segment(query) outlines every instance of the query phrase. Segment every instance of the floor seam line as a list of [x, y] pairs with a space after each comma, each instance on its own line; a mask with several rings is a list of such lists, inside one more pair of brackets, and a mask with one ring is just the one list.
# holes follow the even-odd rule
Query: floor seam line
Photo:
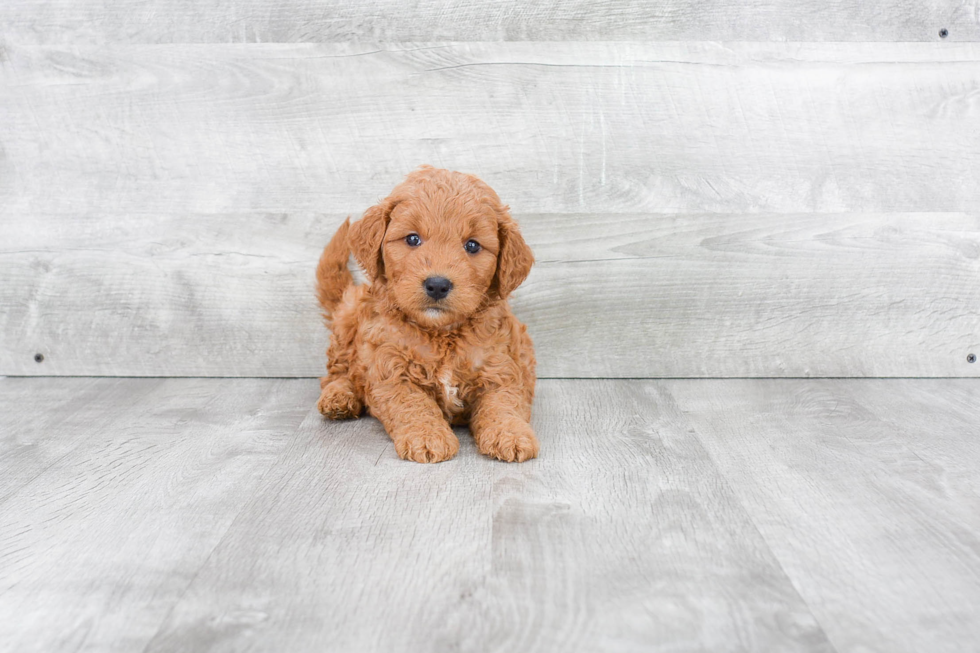
[[[718, 474], [720, 479], [724, 481], [725, 487], [733, 498], [737, 501], [739, 506], [752, 528], [756, 532], [770, 554], [773, 560], [792, 587], [797, 596], [810, 614], [820, 629], [834, 653], [840, 653], [841, 649], [833, 640], [825, 625], [818, 617], [814, 611], [809, 600], [805, 598], [795, 580], [786, 569], [782, 559], [778, 556], [771, 543], [759, 527], [754, 517], [745, 504], [740, 494], [735, 489], [730, 478], [716, 460], [715, 457], [704, 443], [700, 433], [700, 429], [693, 421], [687, 420], [690, 431]], [[668, 393], [676, 408], [680, 411], [680, 406], [676, 397], [670, 389], [664, 385], [663, 389]]]

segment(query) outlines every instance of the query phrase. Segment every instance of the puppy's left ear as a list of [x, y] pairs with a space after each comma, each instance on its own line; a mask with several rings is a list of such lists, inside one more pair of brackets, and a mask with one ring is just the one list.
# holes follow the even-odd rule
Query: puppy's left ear
[[511, 217], [506, 207], [502, 207], [498, 215], [498, 230], [499, 248], [497, 262], [497, 269], [491, 287], [492, 291], [502, 300], [507, 298], [526, 279], [534, 262], [533, 253], [523, 238], [516, 223]]

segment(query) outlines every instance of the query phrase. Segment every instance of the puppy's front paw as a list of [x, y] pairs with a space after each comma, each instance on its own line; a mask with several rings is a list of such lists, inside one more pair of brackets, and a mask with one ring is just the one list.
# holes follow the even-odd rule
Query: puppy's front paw
[[483, 454], [493, 457], [506, 462], [523, 462], [537, 456], [539, 449], [539, 444], [530, 425], [523, 421], [517, 419], [513, 419], [501, 424], [495, 424], [484, 428], [483, 432], [476, 437], [478, 450]]
[[358, 417], [363, 409], [363, 405], [356, 395], [349, 381], [345, 379], [336, 379], [322, 386], [321, 395], [317, 403], [317, 407], [320, 413], [330, 419], [348, 419]]
[[459, 447], [459, 441], [447, 424], [444, 429], [439, 429], [431, 431], [421, 430], [402, 435], [394, 441], [396, 451], [402, 459], [423, 463], [435, 463], [451, 459], [457, 454]]

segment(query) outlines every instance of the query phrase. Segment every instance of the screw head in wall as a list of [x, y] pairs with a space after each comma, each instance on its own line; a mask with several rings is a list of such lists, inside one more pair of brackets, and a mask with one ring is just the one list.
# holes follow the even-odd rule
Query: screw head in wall
[[948, 34], [949, 34], [948, 29], [944, 28], [943, 28], [939, 30], [939, 36], [944, 39], [947, 38]]
[[42, 363], [44, 360], [44, 355], [40, 353], [36, 353], [34, 356], [34, 361], [37, 363]]
[[972, 353], [971, 353], [967, 355], [967, 362], [972, 364], [976, 362], [976, 355]]

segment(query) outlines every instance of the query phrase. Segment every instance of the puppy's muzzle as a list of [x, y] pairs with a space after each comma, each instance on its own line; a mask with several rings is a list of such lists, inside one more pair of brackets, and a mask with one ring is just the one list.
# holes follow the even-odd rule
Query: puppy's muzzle
[[444, 277], [429, 277], [424, 281], [423, 285], [427, 295], [434, 300], [441, 300], [447, 296], [454, 286], [451, 281]]

